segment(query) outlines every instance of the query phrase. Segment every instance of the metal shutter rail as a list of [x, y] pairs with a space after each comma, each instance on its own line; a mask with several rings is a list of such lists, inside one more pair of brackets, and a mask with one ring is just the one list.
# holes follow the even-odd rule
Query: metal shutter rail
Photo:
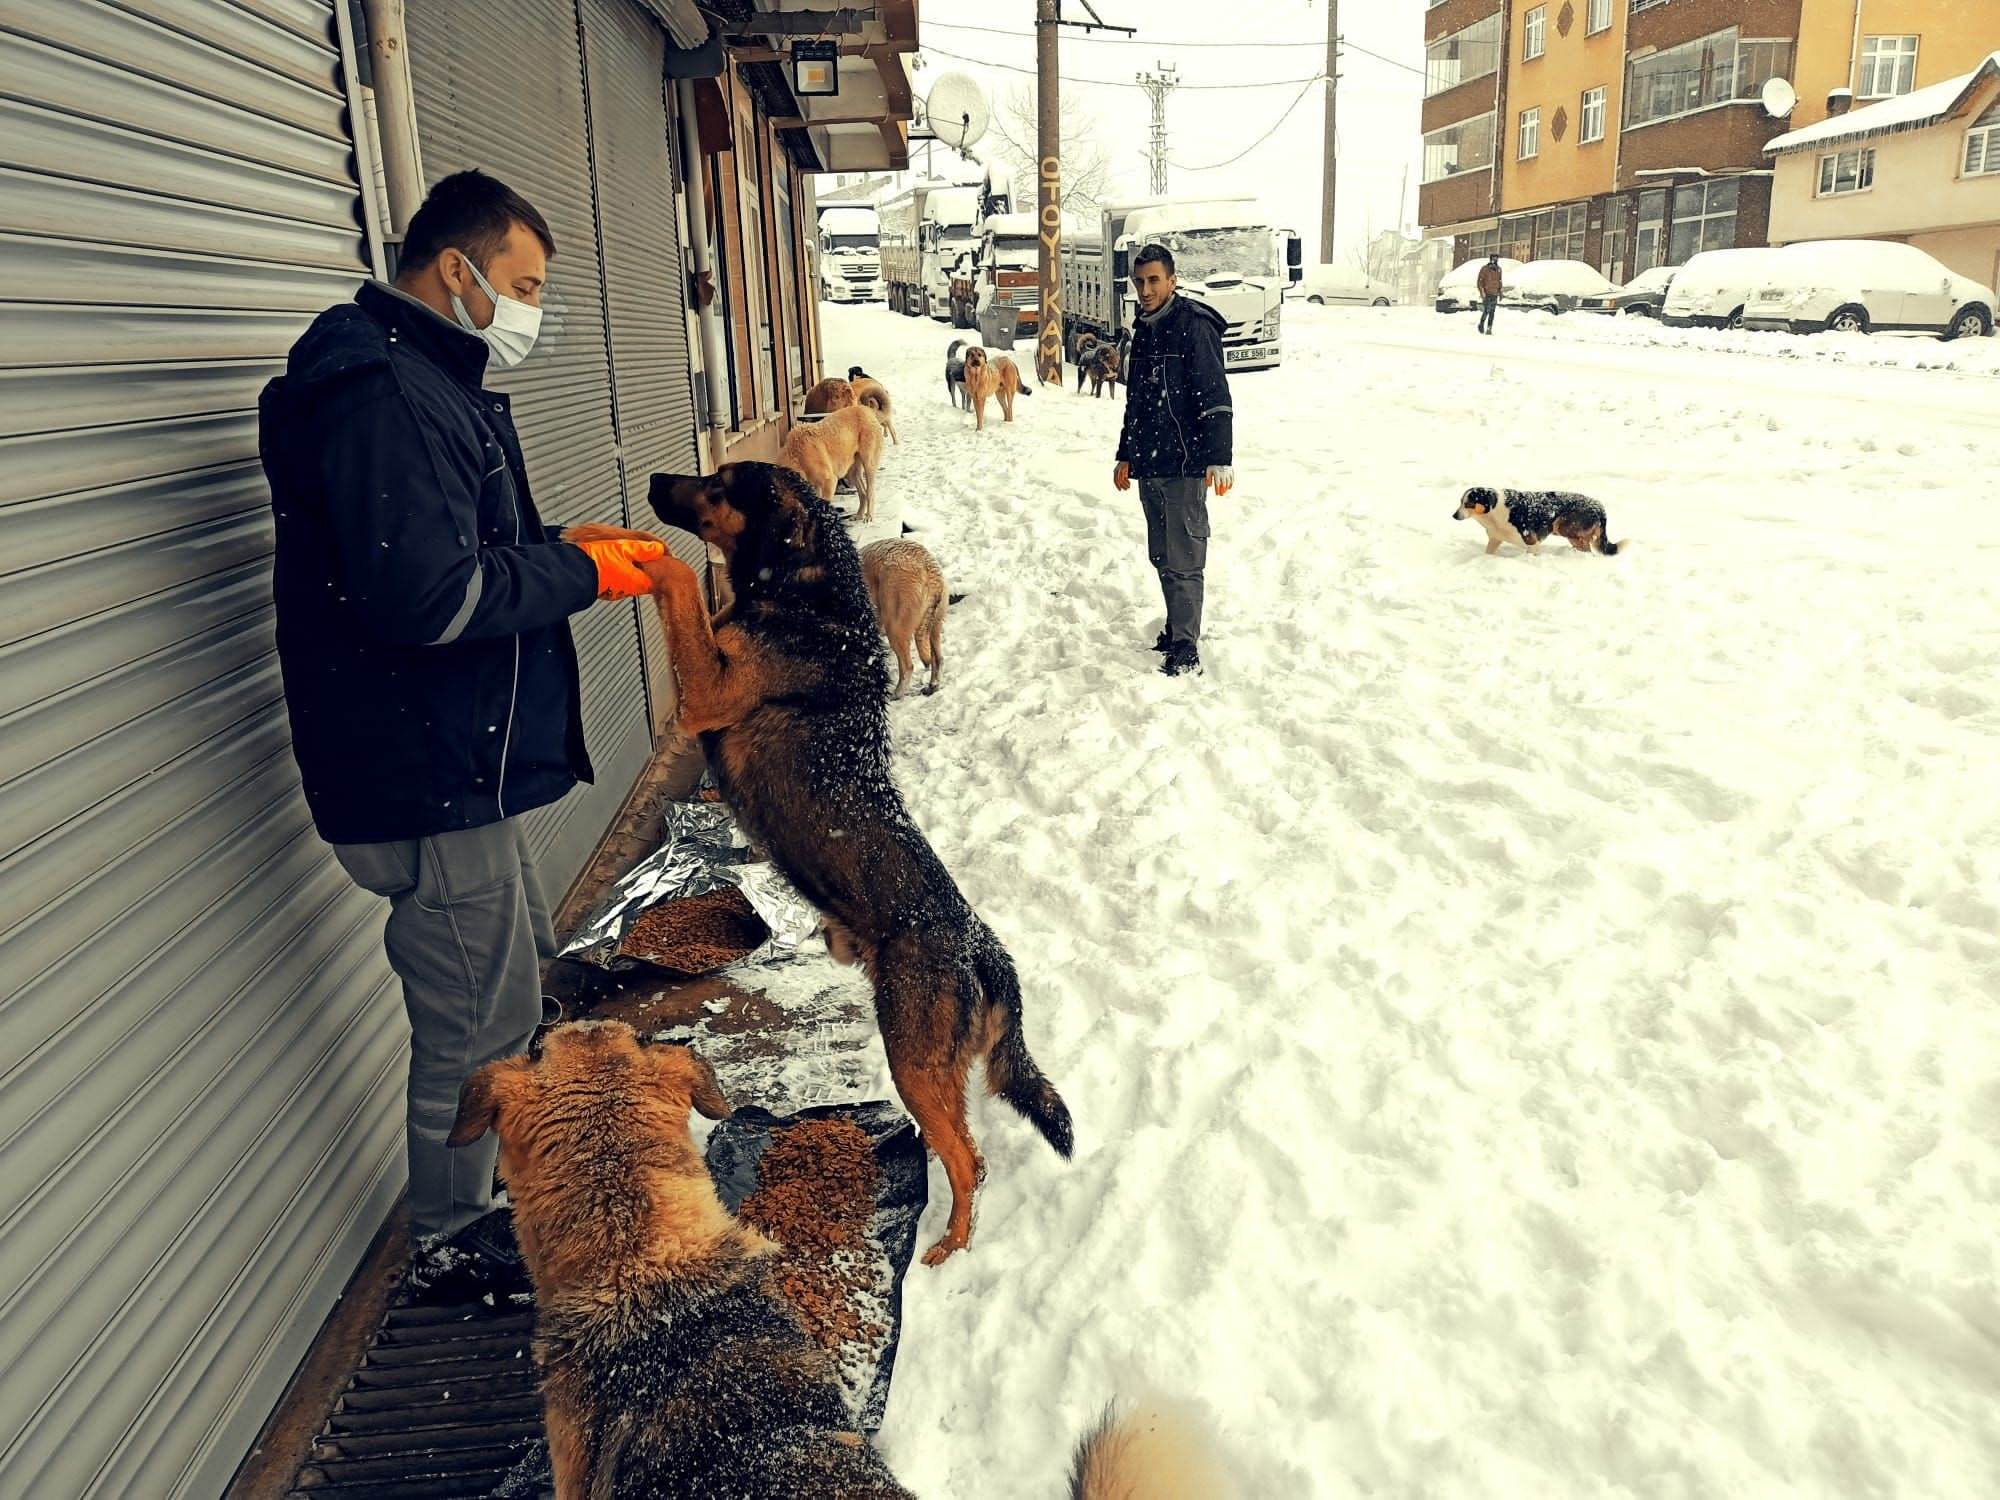
[[[510, 393], [538, 507], [550, 526], [603, 519], [624, 525], [591, 178], [582, 61], [574, 0], [484, 0], [478, 5], [413, 5], [407, 13], [409, 59], [425, 170], [433, 180], [465, 168], [485, 169], [519, 191], [547, 218], [558, 248], [545, 298], [544, 346], [511, 372], [488, 371], [491, 387]], [[529, 840], [552, 900], [573, 880], [616, 815], [651, 752], [634, 604], [597, 605], [572, 620], [581, 668], [584, 720], [597, 781], [529, 817]], [[498, 66], [502, 59], [533, 59], [533, 66]]]
[[70, 0], [0, 8], [0, 324], [0, 937], [0, 1019], [10, 1043], [0, 1067], [0, 1494], [206, 1497], [222, 1490], [399, 1188], [404, 1029], [380, 947], [381, 904], [349, 884], [310, 830], [289, 751], [271, 636], [268, 505], [255, 460], [255, 395], [314, 312], [349, 296], [368, 269], [332, 0]]

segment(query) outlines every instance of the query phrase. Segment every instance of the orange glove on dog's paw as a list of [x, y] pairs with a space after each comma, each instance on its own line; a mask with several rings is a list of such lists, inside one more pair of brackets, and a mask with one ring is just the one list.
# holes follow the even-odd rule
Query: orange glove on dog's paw
[[598, 576], [598, 598], [602, 600], [631, 598], [649, 595], [654, 590], [651, 581], [635, 564], [660, 558], [665, 552], [664, 544], [658, 540], [609, 539], [575, 543], [595, 564]]

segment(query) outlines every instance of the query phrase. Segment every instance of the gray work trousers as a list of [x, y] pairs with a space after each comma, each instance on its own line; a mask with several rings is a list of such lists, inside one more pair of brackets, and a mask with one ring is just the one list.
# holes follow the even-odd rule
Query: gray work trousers
[[518, 817], [494, 824], [406, 841], [332, 846], [339, 861], [354, 882], [392, 902], [385, 934], [387, 958], [401, 982], [412, 1038], [407, 1101], [409, 1196], [413, 1236], [455, 1231], [490, 1210], [497, 1141], [492, 1135], [456, 1151], [446, 1146], [464, 1081], [481, 1064], [524, 1051], [541, 1019], [540, 965], [556, 951], [549, 914]]
[[1166, 626], [1170, 641], [1190, 643], [1200, 640], [1206, 556], [1210, 528], [1205, 477], [1181, 478], [1139, 478], [1137, 482], [1146, 521], [1149, 559], [1158, 573], [1166, 610]]

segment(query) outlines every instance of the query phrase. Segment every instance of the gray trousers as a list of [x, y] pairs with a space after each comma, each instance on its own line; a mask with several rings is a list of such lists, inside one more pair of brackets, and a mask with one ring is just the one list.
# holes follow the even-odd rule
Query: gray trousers
[[1205, 477], [1186, 478], [1138, 478], [1137, 483], [1146, 521], [1149, 559], [1158, 573], [1166, 610], [1167, 630], [1171, 641], [1193, 643], [1200, 639], [1204, 592], [1204, 573], [1210, 528]]
[[385, 934], [386, 955], [402, 986], [412, 1037], [407, 1103], [410, 1222], [414, 1236], [457, 1230], [490, 1210], [497, 1141], [492, 1135], [456, 1151], [446, 1146], [463, 1082], [480, 1064], [524, 1051], [541, 1018], [540, 964], [555, 953], [554, 931], [519, 819], [407, 841], [332, 846], [339, 861], [354, 882], [392, 902]]
[[1478, 333], [1491, 333], [1494, 323], [1497, 306], [1497, 298], [1486, 297], [1482, 299], [1481, 313], [1478, 326]]

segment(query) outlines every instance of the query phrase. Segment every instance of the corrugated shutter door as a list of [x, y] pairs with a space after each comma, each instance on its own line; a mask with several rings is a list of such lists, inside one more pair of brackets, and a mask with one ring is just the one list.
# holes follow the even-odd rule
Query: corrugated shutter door
[[382, 904], [351, 885], [312, 832], [289, 751], [270, 617], [268, 499], [255, 454], [255, 395], [314, 312], [349, 297], [368, 269], [330, 0], [263, 0], [255, 6], [164, 0], [125, 6], [63, 2], [0, 10], [0, 849], [0, 1472], [4, 1496], [214, 1496], [224, 1487], [403, 1182], [400, 1120], [407, 1036], [381, 948]]
[[[577, 18], [572, 0], [480, 0], [474, 3], [434, 3], [411, 4], [406, 18], [421, 154], [432, 180], [466, 168], [487, 170], [520, 192], [546, 217], [555, 238], [541, 344], [518, 368], [488, 375], [491, 386], [511, 393], [537, 505], [552, 526], [596, 520], [625, 524], [615, 433]], [[552, 901], [573, 880], [628, 796], [651, 750], [639, 649], [638, 608], [629, 603], [597, 605], [572, 620], [582, 674], [583, 717], [597, 782], [530, 816], [530, 835]]]
[[[692, 473], [699, 469], [687, 331], [686, 294], [663, 79], [665, 40], [658, 26], [626, 0], [581, 0], [600, 234], [616, 395], [616, 417], [628, 507], [637, 527], [658, 527], [646, 500], [650, 477], [654, 472]], [[656, 696], [671, 698], [672, 688], [665, 643], [656, 609], [640, 609], [646, 662]]]

